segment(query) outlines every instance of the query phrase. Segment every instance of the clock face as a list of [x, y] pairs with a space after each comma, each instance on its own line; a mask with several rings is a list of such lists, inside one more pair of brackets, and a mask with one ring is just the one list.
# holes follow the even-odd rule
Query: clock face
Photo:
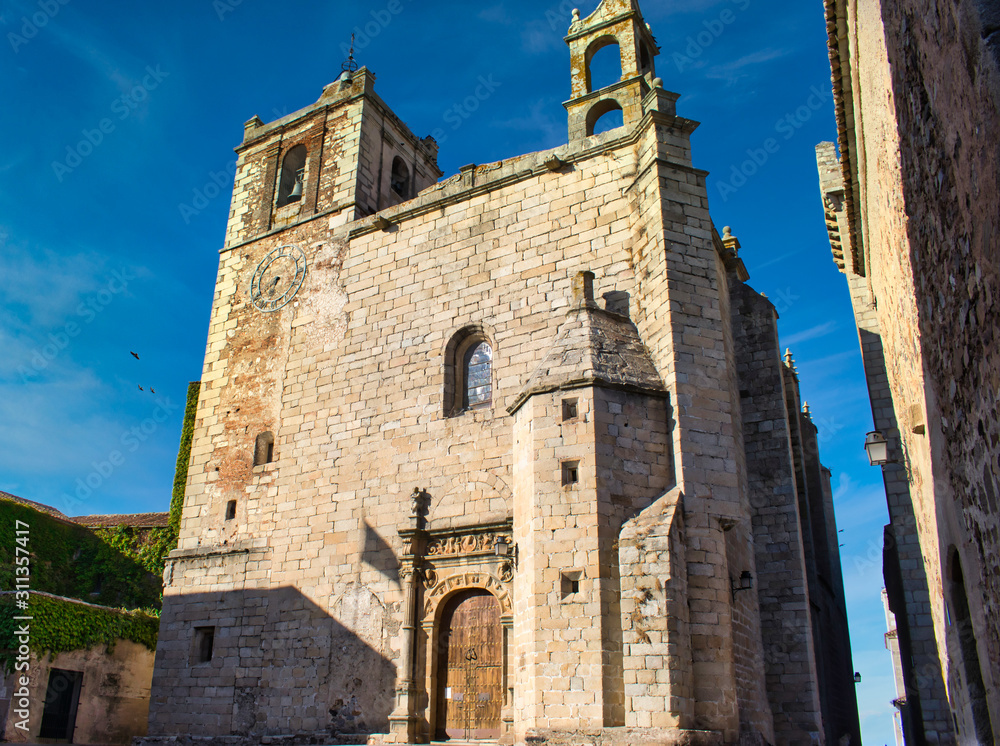
[[287, 245], [272, 250], [261, 262], [255, 271], [251, 285], [251, 299], [254, 306], [262, 312], [272, 312], [281, 308], [293, 298], [302, 284], [306, 270], [306, 257], [300, 248], [294, 245]]

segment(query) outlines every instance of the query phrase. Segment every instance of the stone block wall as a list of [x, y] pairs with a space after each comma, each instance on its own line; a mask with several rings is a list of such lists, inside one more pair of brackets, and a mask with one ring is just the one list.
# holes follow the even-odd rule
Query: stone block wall
[[[153, 673], [153, 653], [144, 646], [128, 640], [117, 640], [112, 650], [101, 644], [91, 649], [63, 652], [56, 655], [31, 656], [28, 678], [29, 700], [31, 704], [28, 732], [14, 726], [19, 719], [11, 710], [4, 722], [3, 740], [14, 743], [38, 743], [50, 677], [53, 669], [82, 672], [83, 676], [72, 737], [72, 743], [96, 743], [126, 746], [136, 737], [146, 735], [150, 696], [150, 684]], [[0, 698], [5, 713], [10, 697], [19, 686], [18, 679], [22, 674], [16, 673], [7, 677], [4, 683], [6, 697]]]
[[[944, 742], [965, 738], [992, 739], [1000, 719], [1000, 701], [994, 673], [1000, 660], [1000, 632], [995, 611], [1000, 595], [995, 579], [1000, 546], [996, 502], [1000, 456], [995, 396], [1000, 369], [993, 339], [997, 325], [996, 285], [1000, 272], [994, 248], [997, 223], [998, 103], [1000, 81], [991, 45], [996, 27], [993, 3], [959, 2], [946, 7], [932, 2], [827, 2], [846, 189], [848, 228], [853, 246], [853, 272], [862, 277], [879, 325], [889, 388], [899, 428], [891, 478], [907, 482], [913, 506], [911, 532], [918, 536], [938, 663], [915, 667], [932, 681], [941, 670], [947, 689], [947, 707], [941, 697], [920, 700], [925, 725]], [[905, 552], [905, 539], [896, 528], [900, 548]], [[916, 635], [916, 647], [932, 643]]]
[[[262, 591], [292, 584], [319, 609], [329, 612], [331, 602], [348, 584], [371, 591], [389, 611], [401, 604], [398, 527], [405, 524], [408, 494], [418, 485], [429, 493], [428, 525], [513, 510], [512, 431], [504, 412], [556, 335], [570, 300], [570, 276], [581, 268], [595, 271], [598, 295], [608, 291], [627, 292], [639, 325], [670, 329], [670, 319], [644, 306], [635, 280], [633, 235], [646, 232], [619, 180], [620, 158], [632, 159], [628, 136], [609, 132], [578, 150], [559, 150], [573, 165], [555, 174], [542, 165], [551, 152], [475, 169], [430, 189], [415, 200], [382, 211], [392, 224], [384, 231], [361, 221], [338, 227], [333, 216], [317, 217], [222, 253], [180, 539], [180, 550], [269, 545], [267, 577], [253, 580], [235, 571], [229, 581], [216, 583], [213, 592], [251, 585]], [[445, 350], [452, 336], [470, 323], [482, 329], [494, 348], [493, 406], [444, 417]], [[249, 303], [247, 277], [274, 246], [295, 243], [305, 250], [309, 268], [300, 294], [280, 311], [263, 315]], [[671, 193], [692, 204], [704, 205], [703, 178], [664, 164], [682, 179]], [[274, 463], [253, 466], [254, 438], [266, 430], [274, 433]], [[201, 593], [198, 578], [216, 571], [181, 567], [189, 560], [179, 558], [173, 573], [183, 588]], [[322, 727], [321, 698], [344, 699], [347, 693], [319, 687], [303, 725]], [[398, 667], [399, 640], [387, 638], [377, 654]], [[235, 683], [219, 683], [216, 698], [231, 710]], [[164, 725], [177, 714], [154, 702], [154, 720]], [[675, 464], [676, 435], [657, 458]], [[666, 435], [666, 410], [657, 414], [651, 432]], [[690, 178], [700, 179], [699, 197], [686, 196]], [[670, 128], [649, 126], [648, 132], [670, 141]], [[236, 501], [236, 519], [225, 519], [228, 502]], [[697, 220], [707, 221], [707, 211], [699, 205]], [[687, 347], [700, 350], [700, 339], [690, 339]], [[605, 156], [607, 149], [617, 150], [619, 161]], [[167, 605], [187, 600], [168, 596]], [[706, 258], [715, 250], [706, 240]]]
[[759, 602], [767, 692], [773, 714], [775, 743], [790, 744], [807, 741], [822, 730], [822, 715], [816, 682], [817, 674], [805, 551], [786, 400], [785, 371], [778, 349], [777, 316], [771, 303], [748, 286], [741, 285], [733, 289], [732, 317], [737, 344], [741, 410], [754, 538], [757, 594]]
[[[765, 652], [755, 596], [734, 596], [730, 579], [755, 563], [730, 293], [736, 276], [709, 216], [704, 172], [692, 168], [689, 137], [697, 124], [675, 116], [673, 95], [655, 87], [642, 98], [638, 123], [550, 151], [468, 168], [406, 201], [384, 200], [388, 162], [398, 155], [417, 158], [413, 173], [431, 179], [433, 144], [410, 137], [371, 92], [371, 75], [359, 70], [351, 81], [329, 87], [317, 105], [271, 125], [248, 123], [229, 234], [220, 260], [178, 551], [173, 556], [157, 665], [164, 683], [154, 694], [151, 716], [157, 735], [195, 726], [207, 735], [385, 731], [390, 723], [395, 737], [436, 735], [441, 694], [433, 690], [443, 603], [466, 586], [497, 594], [510, 644], [503, 714], [514, 724], [508, 739], [561, 730], [621, 742], [632, 727], [669, 735], [674, 741], [715, 743], [774, 736], [762, 670]], [[596, 375], [524, 392], [574, 312], [573, 277], [590, 270], [596, 291], [585, 306], [629, 331], [594, 335], [605, 359], [641, 348], [650, 378], [636, 383]], [[278, 153], [313, 133], [315, 115], [326, 129], [317, 181], [304, 189], [304, 205], [270, 211], [266, 227], [244, 203], [271, 203]], [[307, 265], [302, 285], [286, 305], [262, 313], [250, 300], [250, 277], [273, 250], [293, 244]], [[471, 333], [492, 347], [491, 402], [456, 407], [456, 343]], [[486, 524], [512, 527], [516, 560], [504, 566], [469, 534]], [[421, 556], [419, 532], [472, 541], [476, 548], [446, 557]], [[218, 655], [191, 665], [196, 629], [217, 618]], [[273, 436], [272, 460], [254, 464], [261, 435]], [[565, 397], [577, 398], [578, 416], [563, 422]], [[563, 477], [569, 460], [578, 478], [570, 486]]]
[[[887, 528], [886, 550], [891, 568], [885, 569], [886, 585], [895, 589], [889, 601], [898, 625], [898, 637], [906, 699], [904, 725], [911, 738], [917, 737], [910, 727], [948, 738], [952, 728], [949, 718], [949, 706], [932, 618], [927, 569], [924, 562], [907, 472], [900, 464], [892, 463], [881, 467], [891, 524]], [[875, 428], [892, 441], [901, 436], [886, 366], [880, 320], [867, 277], [859, 275], [849, 262], [841, 268], [846, 274], [859, 340]], [[847, 218], [844, 183], [834, 143], [817, 145], [817, 159], [828, 224], [836, 258], [854, 254]]]
[[[915, 313], [891, 328], [891, 318], [882, 318], [885, 335], [893, 337], [892, 353], [904, 336], [920, 338], [919, 357], [900, 352], [911, 373], [925, 379], [925, 400], [908, 402], [916, 420], [904, 422], [903, 457], [921, 492], [921, 511], [936, 511], [925, 523], [937, 523], [938, 553], [927, 557], [933, 586], [933, 612], [938, 643], [956, 663], [947, 673], [949, 689], [964, 738], [974, 733], [981, 739], [1000, 732], [1000, 580], [1000, 420], [997, 407], [1000, 373], [996, 336], [1000, 323], [1000, 265], [995, 242], [1000, 224], [1000, 74], [989, 42], [996, 25], [995, 3], [964, 1], [945, 8], [921, 1], [910, 7], [888, 6], [883, 13], [893, 89], [901, 93], [894, 101], [900, 137], [901, 190], [907, 207], [905, 243], [876, 247], [888, 269], [883, 277], [872, 275], [876, 297], [881, 298], [886, 284], [899, 280], [890, 263], [893, 259], [912, 268]], [[949, 636], [944, 604], [956, 618], [957, 590], [953, 587], [956, 557], [961, 563], [975, 641], [964, 647]], [[926, 435], [913, 431], [927, 419]]]

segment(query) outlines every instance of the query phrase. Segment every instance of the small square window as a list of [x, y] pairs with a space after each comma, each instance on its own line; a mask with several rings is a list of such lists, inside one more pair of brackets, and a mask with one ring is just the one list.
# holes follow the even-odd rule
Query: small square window
[[231, 500], [227, 502], [226, 513], [226, 520], [229, 521], [235, 519], [236, 515], [237, 500]]
[[573, 460], [575, 461], [564, 461], [562, 464], [562, 485], [567, 486], [576, 485], [579, 481], [579, 461]]
[[574, 601], [579, 600], [577, 597], [580, 592], [583, 571], [579, 570], [574, 570], [561, 573], [560, 583], [561, 601]]
[[192, 661], [194, 663], [204, 663], [212, 660], [214, 645], [214, 626], [206, 627], [194, 627], [194, 635]]
[[578, 401], [575, 397], [571, 399], [562, 399], [562, 417], [563, 421], [569, 421], [578, 418], [579, 414]]

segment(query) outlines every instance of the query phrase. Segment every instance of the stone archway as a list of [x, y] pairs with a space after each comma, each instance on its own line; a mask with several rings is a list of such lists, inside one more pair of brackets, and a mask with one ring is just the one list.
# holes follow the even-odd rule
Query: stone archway
[[[513, 623], [512, 597], [509, 578], [505, 578], [507, 567], [500, 567], [497, 574], [486, 568], [446, 567], [425, 570], [427, 587], [425, 591], [421, 625], [423, 669], [426, 677], [424, 690], [428, 697], [425, 715], [429, 734], [433, 738], [448, 731], [447, 672], [447, 650], [442, 651], [442, 642], [448, 640], [456, 607], [466, 598], [487, 597], [495, 601], [499, 625], [500, 741], [512, 733], [513, 696], [509, 652]], [[460, 738], [497, 738], [480, 734]], [[478, 704], [480, 691], [476, 689], [474, 710]], [[489, 706], [493, 705], [494, 690], [490, 690]], [[461, 689], [464, 701], [466, 689]], [[442, 654], [446, 658], [442, 666]], [[477, 657], [483, 654], [477, 650]]]
[[504, 632], [502, 627], [500, 602], [493, 594], [481, 589], [467, 589], [451, 596], [443, 608], [435, 645], [434, 680], [436, 690], [435, 737], [474, 740], [499, 738], [502, 732], [501, 714], [504, 702]]

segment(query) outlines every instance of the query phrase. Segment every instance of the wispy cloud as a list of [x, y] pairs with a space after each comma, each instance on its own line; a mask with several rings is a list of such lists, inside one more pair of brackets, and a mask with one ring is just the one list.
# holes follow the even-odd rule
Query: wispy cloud
[[484, 9], [478, 14], [478, 18], [487, 22], [508, 25], [512, 24], [514, 20], [510, 15], [505, 7], [504, 3], [499, 3]]
[[0, 292], [0, 299], [9, 311], [20, 309], [19, 317], [26, 323], [43, 328], [56, 324], [69, 315], [84, 295], [97, 289], [101, 276], [107, 269], [107, 258], [92, 252], [58, 253], [48, 249], [31, 250], [23, 246], [11, 246], [0, 237], [0, 274], [4, 279]]
[[790, 53], [790, 50], [769, 48], [760, 50], [727, 63], [711, 66], [705, 73], [706, 78], [726, 81], [728, 86], [734, 85], [746, 78], [750, 77], [757, 67], [766, 63], [783, 57]]
[[837, 321], [829, 321], [824, 323], [796, 333], [782, 337], [782, 344], [790, 347], [797, 344], [805, 341], [822, 337], [834, 332], [837, 328]]
[[525, 116], [493, 121], [490, 126], [497, 128], [517, 131], [538, 133], [543, 142], [550, 143], [549, 147], [554, 147], [564, 142], [566, 137], [564, 120], [553, 117], [552, 112], [556, 110], [552, 102], [541, 98], [529, 106], [529, 113]]
[[781, 263], [802, 253], [801, 251], [792, 251], [773, 258], [761, 264], [754, 264], [752, 268], [756, 271], [759, 271], [770, 266]]

